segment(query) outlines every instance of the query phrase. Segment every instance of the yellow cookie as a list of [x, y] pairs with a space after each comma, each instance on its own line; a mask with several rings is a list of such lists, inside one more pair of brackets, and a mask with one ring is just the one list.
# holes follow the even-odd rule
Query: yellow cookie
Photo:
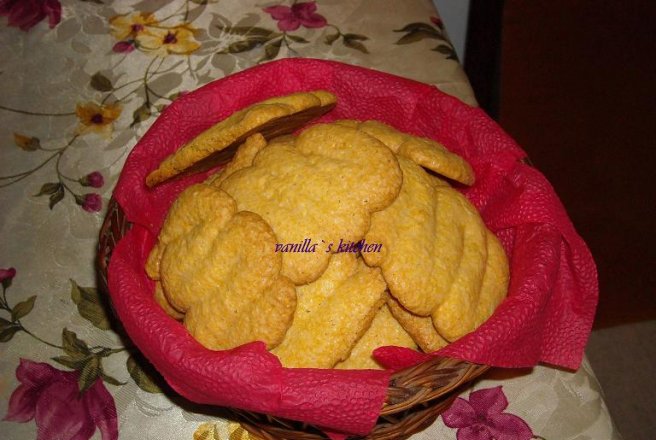
[[418, 164], [438, 174], [466, 185], [472, 185], [475, 181], [475, 175], [469, 163], [459, 156], [449, 151], [442, 145], [430, 139], [411, 136], [399, 147], [398, 154], [409, 158]]
[[[436, 291], [441, 292], [442, 302], [450, 290], [457, 271], [463, 259], [465, 239], [463, 220], [460, 216], [462, 204], [470, 206], [467, 200], [459, 193], [447, 185], [435, 185], [435, 198], [437, 207], [435, 221], [434, 244], [437, 254], [434, 262], [436, 274], [434, 287]], [[434, 182], [439, 181], [435, 177]]]
[[361, 123], [360, 125], [360, 129], [374, 137], [380, 140], [393, 151], [397, 153], [402, 144], [407, 140], [410, 135], [399, 131], [381, 122], [374, 120], [369, 120]]
[[390, 297], [386, 302], [392, 314], [402, 327], [408, 332], [419, 347], [425, 352], [430, 353], [438, 350], [449, 344], [437, 332], [430, 316], [426, 317], [416, 315], [403, 308], [395, 299]]
[[270, 347], [276, 346], [282, 339], [292, 320], [296, 297], [293, 284], [280, 275], [280, 256], [274, 252], [275, 236], [268, 225], [256, 214], [248, 212], [239, 212], [232, 217], [224, 227], [220, 227], [218, 222], [205, 222], [190, 233], [169, 244], [163, 252], [161, 264], [161, 278], [165, 293], [171, 304], [178, 309], [186, 311], [185, 325], [196, 339], [209, 349], [227, 349], [255, 340], [262, 340]]
[[348, 358], [342, 362], [338, 363], [335, 368], [342, 369], [381, 369], [381, 366], [377, 363], [372, 354], [375, 349], [384, 346], [396, 346], [414, 349], [418, 348], [412, 338], [392, 315], [388, 307], [384, 304], [378, 311], [369, 328], [359, 340], [353, 348]]
[[319, 279], [312, 283], [297, 287], [298, 301], [293, 323], [281, 344], [273, 351], [285, 367], [303, 367], [332, 368], [337, 363], [347, 358], [353, 347], [370, 326], [378, 310], [385, 301], [385, 283], [378, 269], [369, 268], [353, 254], [341, 253], [333, 256], [327, 269]]
[[481, 288], [480, 297], [476, 308], [475, 327], [479, 326], [490, 317], [496, 308], [502, 301], [506, 297], [509, 283], [509, 264], [504, 249], [496, 236], [491, 231], [487, 231], [487, 249], [488, 253], [487, 264]]
[[155, 299], [169, 312], [167, 305], [184, 316], [184, 325], [197, 340], [210, 349], [227, 349], [256, 340], [264, 341], [268, 347], [274, 347], [281, 341], [292, 320], [296, 301], [295, 285], [280, 275], [281, 257], [275, 250], [276, 238], [268, 224], [259, 215], [249, 212], [236, 212], [236, 204], [225, 192], [205, 184], [197, 184], [183, 191], [170, 210], [159, 237], [158, 243], [149, 256], [149, 272], [157, 269], [159, 281]]
[[222, 227], [237, 211], [236, 202], [217, 189], [206, 185], [193, 185], [184, 190], [174, 202], [168, 212], [157, 242], [150, 254], [146, 264], [146, 271], [151, 279], [160, 280], [160, 268], [161, 254], [165, 246], [177, 238], [189, 233], [193, 228], [206, 221], [208, 213], [216, 221], [220, 222]]
[[192, 335], [207, 348], [216, 350], [233, 348], [252, 341], [264, 341], [268, 348], [273, 348], [281, 342], [291, 323], [296, 305], [295, 285], [285, 277], [278, 277], [271, 286], [263, 291], [245, 290], [238, 291], [234, 289], [228, 290], [223, 294], [209, 296], [189, 309], [184, 320], [184, 324]]
[[453, 280], [445, 299], [432, 313], [433, 323], [442, 337], [449, 341], [453, 341], [475, 329], [476, 325], [476, 308], [480, 297], [482, 284], [487, 262], [487, 230], [477, 211], [464, 196], [455, 190], [447, 187], [441, 187], [436, 190], [440, 193], [442, 203], [438, 209], [443, 213], [445, 227], [447, 233], [453, 231], [462, 231], [463, 245], [462, 255], [456, 269], [453, 273]]
[[337, 122], [347, 126], [356, 126], [361, 130], [380, 140], [393, 151], [399, 155], [405, 157], [426, 168], [431, 170], [440, 175], [467, 185], [473, 184], [475, 180], [475, 175], [470, 165], [460, 156], [447, 150], [443, 145], [431, 139], [414, 136], [401, 132], [379, 121], [371, 120], [359, 123], [355, 121], [345, 120]]
[[382, 244], [381, 252], [362, 253], [367, 264], [381, 267], [391, 293], [406, 309], [417, 315], [428, 316], [445, 300], [462, 256], [464, 243], [463, 230], [459, 222], [453, 218], [461, 212], [457, 209], [463, 197], [443, 182], [432, 176], [412, 161], [400, 156], [398, 160], [403, 173], [403, 183], [398, 198], [385, 210], [372, 214], [370, 229], [364, 238], [368, 242]]
[[[146, 184], [151, 187], [184, 172], [190, 172], [215, 165], [217, 161], [217, 153], [240, 144], [251, 134], [258, 132], [269, 138], [293, 132], [310, 120], [330, 110], [336, 102], [335, 96], [325, 91], [295, 93], [287, 96], [275, 97], [252, 105], [233, 114], [200, 134], [162, 161], [157, 169], [153, 170], [146, 178]], [[209, 163], [200, 164], [201, 161]], [[218, 155], [223, 159], [223, 155]]]
[[154, 296], [155, 301], [157, 302], [168, 315], [177, 320], [181, 320], [184, 318], [184, 314], [179, 311], [172, 306], [169, 302], [164, 293], [160, 282], [157, 280], [156, 284]]
[[[237, 200], [238, 209], [259, 213], [275, 231], [283, 258], [282, 273], [296, 284], [304, 284], [316, 280], [326, 268], [331, 252], [337, 251], [340, 242], [353, 242], [361, 240], [369, 228], [371, 213], [385, 208], [395, 199], [401, 186], [402, 177], [397, 160], [392, 152], [379, 141], [355, 129], [332, 124], [318, 124], [307, 129], [296, 138], [286, 137], [276, 139], [256, 154], [252, 166], [234, 172], [221, 183], [221, 188]], [[284, 245], [307, 243], [303, 251], [286, 252]]]

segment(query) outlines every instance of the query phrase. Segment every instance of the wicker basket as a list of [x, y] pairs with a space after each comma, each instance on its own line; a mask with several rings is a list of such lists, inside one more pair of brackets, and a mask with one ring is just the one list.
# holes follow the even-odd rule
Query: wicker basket
[[[431, 425], [440, 413], [447, 408], [455, 397], [459, 388], [487, 371], [490, 367], [448, 358], [434, 358], [419, 365], [402, 370], [391, 376], [385, 402], [376, 425], [370, 434], [364, 438], [372, 440], [396, 440], [405, 439]], [[246, 430], [258, 437], [265, 439], [315, 440], [328, 438], [321, 430], [314, 426], [304, 423], [236, 409], [229, 409]], [[100, 286], [107, 293], [107, 273], [109, 261], [114, 247], [131, 226], [118, 203], [113, 198], [109, 203], [107, 213], [100, 232], [97, 260]]]

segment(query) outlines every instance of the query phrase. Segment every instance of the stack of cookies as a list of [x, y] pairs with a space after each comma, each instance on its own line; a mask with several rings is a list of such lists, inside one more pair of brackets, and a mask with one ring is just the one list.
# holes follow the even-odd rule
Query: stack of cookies
[[381, 368], [371, 354], [376, 347], [391, 345], [433, 352], [479, 327], [492, 313], [506, 295], [509, 275], [507, 258], [496, 236], [486, 228], [476, 209], [448, 181], [472, 185], [475, 175], [467, 162], [435, 141], [406, 134], [378, 121], [341, 120], [302, 128], [308, 121], [329, 111], [337, 103], [334, 96], [324, 90], [273, 98], [241, 110], [196, 137], [166, 159], [145, 180], [149, 186], [211, 166], [221, 154], [237, 149], [230, 163], [202, 183], [188, 187], [172, 205], [145, 268], [150, 278], [156, 281], [155, 299], [171, 317], [182, 321], [191, 334], [208, 349], [223, 350], [253, 341], [263, 341], [286, 367], [345, 368]]

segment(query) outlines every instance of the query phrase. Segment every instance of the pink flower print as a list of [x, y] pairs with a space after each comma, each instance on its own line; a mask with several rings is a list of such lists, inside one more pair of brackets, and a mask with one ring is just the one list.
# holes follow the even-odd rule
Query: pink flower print
[[82, 207], [82, 209], [88, 212], [93, 213], [100, 211], [102, 208], [102, 199], [99, 194], [93, 193], [89, 193], [82, 196], [76, 196], [76, 203]]
[[439, 28], [442, 28], [443, 26], [443, 22], [441, 18], [436, 16], [432, 16], [431, 15], [430, 20], [433, 24]]
[[10, 281], [15, 277], [16, 273], [16, 272], [15, 268], [11, 267], [9, 268], [0, 268], [0, 283], [5, 283], [6, 281]]
[[87, 186], [95, 188], [101, 188], [104, 184], [104, 177], [99, 171], [95, 171], [83, 177], [79, 181], [82, 186]]
[[21, 383], [11, 395], [7, 414], [3, 420], [26, 423], [34, 418], [37, 428], [37, 438], [41, 440], [88, 440], [98, 428], [103, 440], [116, 440], [118, 436], [117, 414], [113, 399], [100, 378], [88, 389], [80, 395], [78, 385], [79, 371], [64, 372], [47, 364], [22, 359], [16, 371], [16, 376]]
[[298, 29], [301, 25], [307, 28], [320, 28], [326, 26], [327, 22], [322, 15], [315, 13], [317, 8], [315, 0], [310, 2], [302, 2], [296, 3], [290, 7], [281, 5], [272, 6], [262, 9], [266, 12], [269, 13], [274, 20], [278, 21], [278, 28], [282, 31], [292, 31]]
[[61, 5], [59, 0], [0, 0], [0, 16], [8, 16], [8, 26], [17, 27], [24, 31], [28, 31], [34, 26], [47, 17], [50, 29], [54, 27], [61, 21]]
[[468, 400], [461, 398], [457, 398], [449, 409], [442, 414], [445, 425], [451, 428], [457, 428], [457, 440], [528, 440], [533, 437], [532, 430], [521, 418], [511, 414], [503, 413], [509, 404], [501, 386], [498, 387], [478, 390], [471, 393]]
[[120, 41], [114, 44], [112, 51], [116, 53], [128, 53], [134, 51], [135, 47], [135, 43], [134, 40], [128, 40], [124, 41]]

